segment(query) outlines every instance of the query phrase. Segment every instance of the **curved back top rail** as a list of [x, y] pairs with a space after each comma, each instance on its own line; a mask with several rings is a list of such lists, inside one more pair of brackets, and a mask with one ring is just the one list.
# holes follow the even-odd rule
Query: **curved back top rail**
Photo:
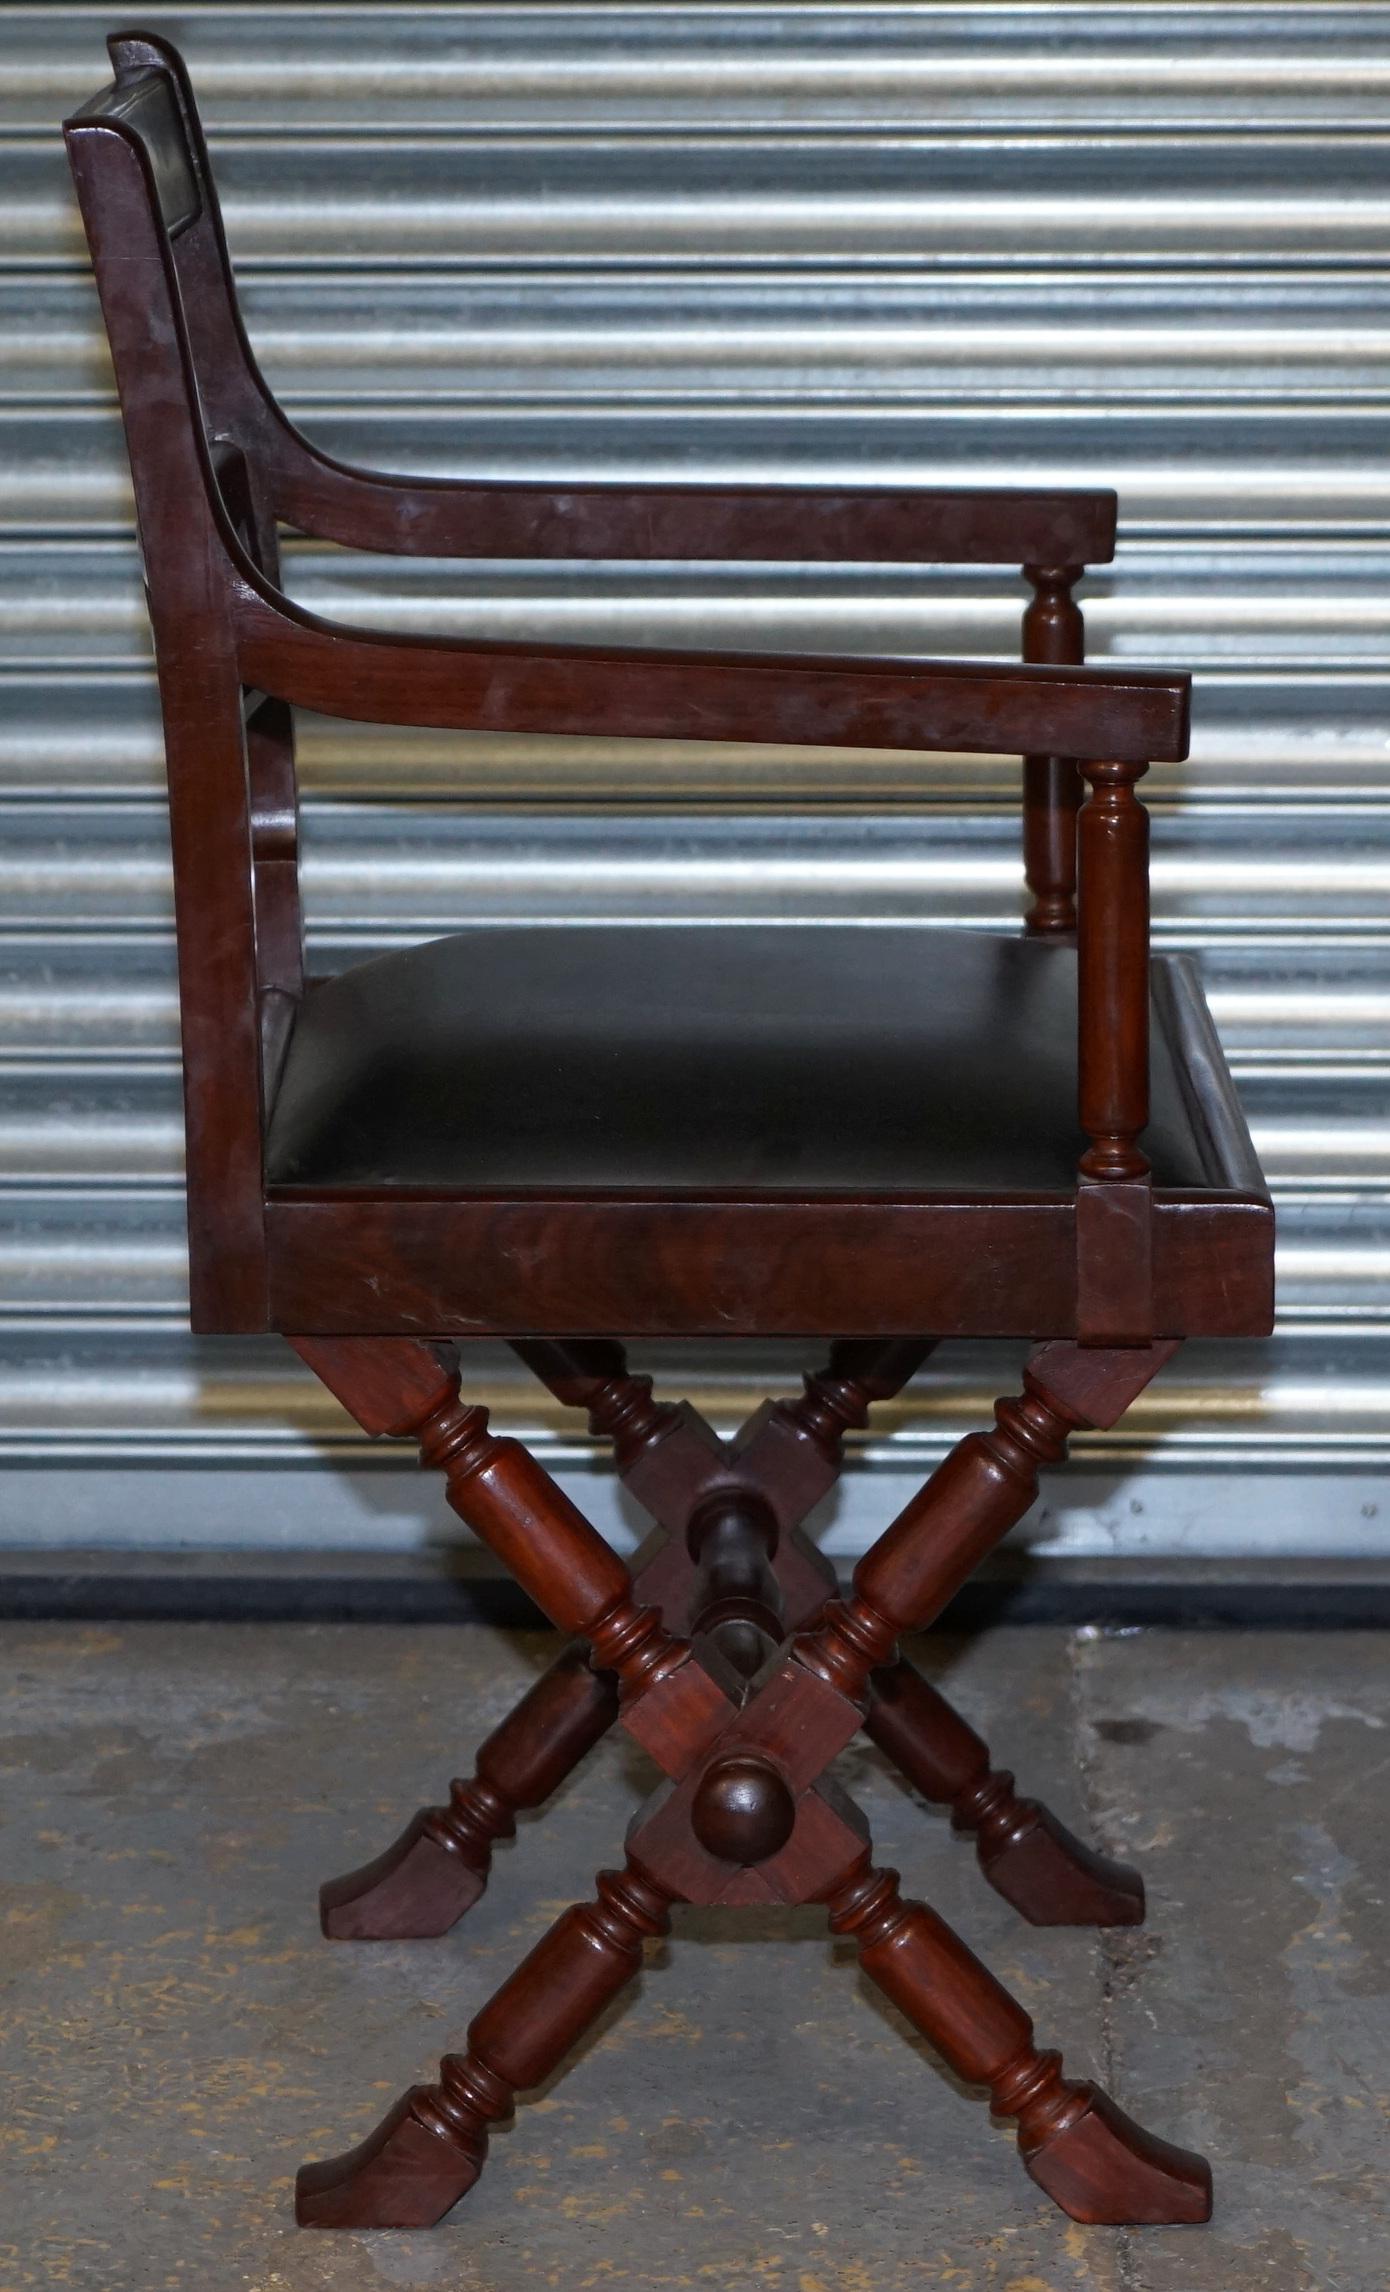
[[1123, 974], [1081, 919], [1083, 995], [1122, 1023], [1120, 1052], [1083, 1072], [1082, 1110], [1093, 1147], [1088, 1181], [1135, 1175], [1133, 1135], [1144, 1088], [1147, 936], [1136, 972], [1134, 921], [1146, 915], [1143, 851], [1131, 789], [1146, 762], [1186, 754], [1188, 681], [1184, 676], [1030, 666], [652, 652], [449, 642], [336, 626], [297, 607], [279, 587], [276, 531], [281, 524], [362, 547], [435, 553], [1009, 561], [1077, 568], [1112, 551], [1113, 494], [581, 486], [562, 489], [382, 477], [336, 464], [299, 435], [262, 381], [240, 319], [207, 154], [181, 59], [156, 35], [126, 32], [110, 41], [117, 81], [65, 124], [126, 424], [165, 723], [180, 969], [194, 1321], [202, 1329], [266, 1326], [264, 1136], [279, 1063], [303, 982], [291, 704], [385, 723], [821, 745], [1052, 753], [1104, 765], [1091, 840], [1094, 915], [1127, 918]]
[[241, 320], [206, 143], [186, 68], [176, 48], [155, 33], [129, 30], [108, 41], [117, 81], [66, 123], [70, 131], [101, 122], [120, 125], [142, 142], [154, 179], [161, 218], [171, 240], [206, 417], [212, 432], [233, 436], [254, 458], [278, 519], [296, 530], [353, 547], [388, 553], [653, 559], [1087, 565], [1109, 561], [1114, 551], [1117, 500], [1112, 490], [883, 488], [654, 486], [613, 483], [557, 487], [384, 475], [342, 464], [315, 447], [289, 420], [262, 376]]

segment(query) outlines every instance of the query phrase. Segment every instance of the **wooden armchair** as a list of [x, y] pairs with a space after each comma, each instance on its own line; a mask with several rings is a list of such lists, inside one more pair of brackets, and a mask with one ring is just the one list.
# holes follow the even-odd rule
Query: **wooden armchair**
[[[873, 1862], [865, 1820], [827, 1771], [860, 1726], [975, 1839], [988, 1879], [1034, 1922], [1134, 1922], [1143, 1888], [1015, 1790], [973, 1731], [898, 1655], [1024, 1512], [1076, 1428], [1112, 1426], [1185, 1336], [1250, 1336], [1270, 1324], [1272, 1210], [1193, 972], [1148, 954], [1147, 821], [1135, 788], [1149, 761], [1186, 753], [1186, 677], [1083, 669], [1074, 580], [1113, 546], [1111, 494], [460, 484], [378, 476], [328, 459], [289, 424], [259, 374], [240, 321], [206, 150], [181, 59], [163, 39], [135, 32], [111, 41], [116, 81], [66, 123], [127, 429], [166, 728], [186, 1086], [192, 1320], [199, 1331], [281, 1331], [369, 1433], [416, 1440], [459, 1512], [573, 1643], [478, 1755], [477, 1769], [370, 1866], [324, 1888], [324, 1929], [340, 1938], [441, 1934], [483, 1890], [491, 1848], [618, 1721], [665, 1773], [591, 1901], [568, 1910], [471, 2025], [467, 2051], [404, 2097], [362, 2147], [300, 2174], [298, 2217], [317, 2227], [434, 2223], [478, 2177], [490, 2127], [551, 2070], [637, 1967], [673, 1903], [822, 1903], [873, 1979], [1017, 2128], [1032, 2178], [1074, 2219], [1134, 2223], [1205, 2218], [1210, 2176], [1036, 2047], [1027, 2014], [944, 1923]], [[303, 969], [293, 709], [390, 724], [1021, 753], [1030, 916], [1022, 937], [857, 928], [471, 930], [313, 982]], [[279, 527], [402, 554], [1022, 563], [1032, 584], [1023, 667], [437, 642], [334, 625], [294, 605], [278, 583]], [[1034, 1340], [1021, 1392], [952, 1453], [859, 1565], [845, 1597], [799, 1525], [838, 1474], [843, 1434], [908, 1379], [934, 1343], [957, 1334]], [[545, 1384], [613, 1441], [619, 1472], [663, 1532], [636, 1578], [527, 1453], [460, 1398], [459, 1339], [505, 1337]], [[622, 1339], [780, 1334], [836, 1342], [799, 1400], [768, 1403], [731, 1445], [628, 1369]]]

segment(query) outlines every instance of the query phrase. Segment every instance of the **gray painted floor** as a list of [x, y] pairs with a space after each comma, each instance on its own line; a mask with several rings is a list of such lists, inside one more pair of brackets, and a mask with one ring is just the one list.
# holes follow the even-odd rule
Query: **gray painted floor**
[[569, 2070], [499, 2135], [481, 2184], [442, 2229], [420, 2235], [308, 2235], [288, 2217], [294, 2165], [349, 2144], [461, 2034], [474, 2007], [615, 1846], [644, 1779], [637, 1755], [611, 1742], [499, 1859], [490, 1891], [450, 1939], [429, 1945], [329, 1946], [316, 1933], [315, 1882], [373, 1852], [448, 1775], [545, 1656], [547, 1641], [472, 1629], [53, 1626], [2, 1629], [4, 1822], [0, 1905], [5, 1948], [0, 2074], [0, 2292], [60, 2285], [107, 2292], [575, 2288], [775, 2292], [1381, 2292], [1390, 2275], [1390, 2173], [1386, 2170], [1390, 1699], [1384, 1637], [998, 1632], [980, 1644], [926, 1643], [921, 1657], [1031, 1788], [1146, 1870], [1149, 1926], [1113, 1937], [1025, 1928], [981, 1881], [970, 1853], [865, 1750], [843, 1762], [882, 1852], [989, 1958], [1079, 2074], [1095, 2074], [1154, 2129], [1208, 2152], [1217, 2173], [1217, 2218], [1209, 2230], [1083, 2230], [1049, 2209], [978, 2097], [960, 2091], [872, 1992], [811, 1910], [772, 1917], [691, 1911]]

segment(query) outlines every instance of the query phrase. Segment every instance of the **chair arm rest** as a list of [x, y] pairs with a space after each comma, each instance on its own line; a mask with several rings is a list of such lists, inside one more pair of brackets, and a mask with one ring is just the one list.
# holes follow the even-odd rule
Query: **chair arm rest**
[[335, 464], [296, 435], [297, 452], [280, 439], [273, 482], [276, 516], [299, 531], [350, 547], [392, 553], [477, 557], [899, 563], [1096, 564], [1113, 558], [1117, 504], [1113, 491], [883, 487], [592, 485], [545, 487], [501, 481], [486, 484], [393, 477]]
[[1185, 674], [826, 657], [519, 646], [402, 637], [337, 626], [246, 585], [237, 606], [239, 672], [247, 685], [327, 715], [380, 723], [545, 734], [1008, 753], [1047, 751], [1085, 759], [1176, 760], [1187, 754], [1189, 679]]

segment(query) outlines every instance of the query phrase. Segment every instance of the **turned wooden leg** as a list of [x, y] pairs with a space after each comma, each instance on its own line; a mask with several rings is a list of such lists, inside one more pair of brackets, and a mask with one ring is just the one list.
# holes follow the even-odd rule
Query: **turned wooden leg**
[[324, 1884], [320, 1892], [321, 1926], [329, 1938], [367, 1940], [436, 1937], [446, 1932], [485, 1891], [495, 1841], [514, 1835], [516, 1812], [541, 1805], [617, 1719], [619, 1698], [613, 1677], [592, 1669], [584, 1642], [570, 1644], [478, 1749], [473, 1777], [451, 1783], [449, 1805], [420, 1810], [393, 1844], [366, 1866]]
[[594, 1902], [566, 1909], [469, 2026], [467, 2053], [444, 2058], [436, 2084], [411, 2088], [360, 2146], [342, 2156], [302, 2167], [296, 2183], [296, 2217], [301, 2225], [324, 2228], [420, 2228], [435, 2224], [476, 2181], [485, 2159], [489, 2127], [512, 2113], [516, 2092], [535, 2088], [557, 2067], [585, 2030], [641, 1968], [644, 1940], [667, 1931], [670, 1896], [629, 1863], [623, 1872], [600, 1873]]
[[1044, 1805], [1016, 1796], [1010, 1772], [992, 1769], [987, 1744], [906, 1659], [873, 1673], [865, 1727], [868, 1734], [926, 1799], [950, 1806], [954, 1829], [975, 1835], [979, 1867], [995, 1890], [1034, 1925], [1131, 1925], [1143, 1922], [1144, 1884], [1139, 1872], [1084, 1845]]
[[1019, 2148], [1032, 2179], [1075, 2221], [1114, 2225], [1197, 2223], [1211, 2217], [1211, 2175], [1204, 2159], [1146, 2132], [1095, 2085], [1065, 2078], [1060, 2054], [1037, 2049], [1031, 2020], [1022, 2007], [935, 1912], [920, 1902], [902, 1900], [896, 1871], [872, 1868], [866, 1855], [853, 1876], [827, 1899], [832, 1931], [853, 1937], [865, 1971], [963, 2079], [988, 2087], [996, 2112], [1017, 2122]]
[[292, 1337], [292, 1346], [372, 1437], [414, 1438], [424, 1464], [442, 1471], [447, 1501], [559, 1630], [588, 1641], [596, 1669], [615, 1673], [620, 1702], [642, 1707], [643, 1740], [663, 1745], [720, 1698], [698, 1665], [691, 1665], [689, 1645], [665, 1630], [655, 1609], [637, 1603], [629, 1569], [520, 1442], [491, 1433], [486, 1410], [462, 1401], [456, 1348], [415, 1339]]
[[[366, 1865], [325, 1883], [320, 1891], [321, 1928], [329, 1938], [358, 1940], [432, 1938], [445, 1933], [478, 1899], [486, 1886], [494, 1843], [514, 1833], [516, 1813], [542, 1805], [613, 1723], [619, 1707], [615, 1680], [590, 1668], [585, 1645], [568, 1648], [478, 1750], [473, 1778], [451, 1783], [449, 1804], [421, 1809], [386, 1850]], [[430, 1414], [457, 1392], [450, 1364], [424, 1344], [304, 1340], [295, 1348], [371, 1433], [422, 1433]], [[588, 1408], [592, 1429], [613, 1439], [623, 1461], [634, 1464], [683, 1427], [680, 1412], [653, 1403], [649, 1379], [628, 1374], [622, 1348], [605, 1342], [580, 1345], [519, 1345], [514, 1349], [569, 1404]]]
[[830, 1598], [812, 1630], [796, 1639], [793, 1652], [800, 1663], [866, 1710], [873, 1673], [897, 1661], [899, 1637], [928, 1627], [1004, 1535], [1025, 1516], [1039, 1493], [1039, 1472], [1065, 1458], [1069, 1437], [1080, 1428], [1113, 1426], [1176, 1350], [1175, 1340], [1122, 1348], [1086, 1348], [1067, 1340], [1038, 1347], [1025, 1367], [1023, 1394], [996, 1402], [993, 1428], [960, 1441], [856, 1566], [848, 1599]]
[[[954, 1828], [975, 1834], [980, 1868], [996, 1890], [1033, 1924], [1134, 1924], [1143, 1921], [1144, 1891], [1139, 1873], [1086, 1847], [1045, 1806], [1015, 1796], [1011, 1774], [992, 1769], [988, 1747], [946, 1699], [904, 1659], [873, 1674], [865, 1730], [927, 1800], [951, 1806]], [[923, 1339], [899, 1344], [840, 1343], [819, 1375], [807, 1378], [802, 1399], [774, 1404], [749, 1430], [745, 1469], [783, 1480], [814, 1501], [841, 1471], [844, 1433], [867, 1423], [870, 1405], [898, 1392], [932, 1348]], [[821, 1486], [787, 1470], [784, 1456], [789, 1441], [819, 1458], [825, 1478]], [[835, 1590], [834, 1570], [824, 1563], [830, 1594]]]

